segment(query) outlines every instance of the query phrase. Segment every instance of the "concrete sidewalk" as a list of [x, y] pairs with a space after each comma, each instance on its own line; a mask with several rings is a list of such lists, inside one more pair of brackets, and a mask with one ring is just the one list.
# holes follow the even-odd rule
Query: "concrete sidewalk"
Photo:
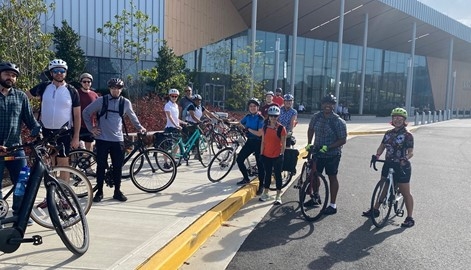
[[[43, 236], [43, 244], [38, 246], [25, 243], [13, 254], [0, 254], [0, 269], [8, 269], [175, 269], [179, 268], [202, 244], [209, 237], [228, 219], [246, 203], [254, 197], [258, 181], [244, 187], [238, 187], [235, 183], [241, 179], [240, 172], [235, 167], [228, 176], [219, 183], [211, 183], [206, 176], [207, 171], [197, 160], [191, 160], [189, 166], [179, 166], [176, 180], [168, 189], [156, 194], [145, 193], [134, 187], [130, 180], [124, 180], [122, 187], [123, 193], [129, 198], [125, 204], [111, 199], [113, 193], [112, 189], [105, 189], [104, 200], [100, 203], [94, 204], [87, 216], [90, 229], [90, 247], [86, 254], [78, 258], [73, 256], [65, 247], [55, 232], [36, 225], [28, 228], [26, 237], [37, 234]], [[390, 118], [368, 118], [356, 119], [352, 115], [352, 121], [347, 122], [349, 137], [362, 134], [381, 134], [392, 127], [388, 124]], [[295, 130], [298, 148], [305, 146], [307, 142], [306, 136], [309, 118], [299, 118], [299, 122]], [[301, 169], [302, 162], [298, 162], [298, 173]]]

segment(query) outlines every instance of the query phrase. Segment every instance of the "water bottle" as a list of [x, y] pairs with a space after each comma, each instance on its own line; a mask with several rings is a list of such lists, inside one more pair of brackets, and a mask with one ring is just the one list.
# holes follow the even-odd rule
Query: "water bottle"
[[26, 184], [28, 180], [30, 173], [30, 169], [28, 166], [24, 166], [21, 170], [18, 178], [16, 186], [14, 191], [14, 195], [17, 196], [23, 196], [25, 193]]

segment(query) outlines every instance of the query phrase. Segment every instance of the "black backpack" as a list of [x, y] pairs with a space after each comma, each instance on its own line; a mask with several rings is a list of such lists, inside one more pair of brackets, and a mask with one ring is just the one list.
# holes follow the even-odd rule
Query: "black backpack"
[[97, 118], [99, 121], [100, 117], [101, 117], [105, 115], [105, 118], [107, 118], [107, 114], [108, 112], [119, 113], [119, 115], [122, 119], [123, 118], [124, 112], [124, 107], [125, 99], [121, 96], [119, 96], [119, 107], [118, 111], [108, 109], [108, 103], [110, 95], [107, 95], [103, 96], [103, 102], [101, 110], [97, 115]]
[[[277, 135], [280, 139], [281, 138], [281, 134], [284, 126], [280, 124], [278, 124], [277, 131]], [[263, 127], [263, 131], [265, 135], [266, 134], [267, 126], [267, 125], [266, 123]]]

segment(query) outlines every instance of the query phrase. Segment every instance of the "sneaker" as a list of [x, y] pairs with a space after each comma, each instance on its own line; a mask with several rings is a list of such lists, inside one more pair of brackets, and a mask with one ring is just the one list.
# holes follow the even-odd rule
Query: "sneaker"
[[379, 210], [378, 209], [374, 209], [372, 212], [372, 209], [370, 209], [368, 210], [363, 212], [362, 215], [362, 216], [369, 217], [374, 216], [375, 218], [379, 216], [380, 214]]
[[276, 198], [274, 204], [275, 205], [281, 205], [282, 203], [281, 196], [276, 196]]
[[93, 199], [93, 202], [100, 202], [103, 198], [103, 192], [99, 192], [100, 191], [96, 192], [96, 193]]
[[268, 193], [264, 193], [259, 197], [259, 201], [265, 202], [265, 201], [269, 200], [270, 197], [269, 197]]
[[43, 200], [43, 201], [36, 205], [37, 208], [41, 208], [42, 209], [47, 208], [47, 201], [45, 197]]
[[35, 222], [31, 219], [33, 218], [29, 218], [27, 224], [27, 226], [32, 226], [34, 223]]
[[242, 186], [250, 183], [250, 180], [248, 179], [244, 179], [242, 180], [238, 182], [237, 181], [237, 185], [238, 185]]
[[324, 215], [332, 215], [337, 213], [337, 209], [332, 207], [333, 206], [330, 206], [326, 208], [323, 212]]
[[313, 207], [318, 206], [322, 204], [322, 201], [319, 194], [318, 193], [314, 193], [310, 200], [304, 203], [304, 206], [307, 207]]
[[171, 168], [170, 164], [166, 163], [164, 163], [163, 168], [166, 169], [171, 169]]
[[409, 228], [414, 226], [415, 224], [415, 222], [413, 218], [411, 217], [406, 217], [405, 221], [401, 224], [401, 227]]
[[113, 194], [113, 199], [115, 199], [119, 201], [123, 202], [127, 201], [127, 197], [120, 191], [115, 191], [114, 196]]
[[260, 189], [259, 187], [256, 193], [257, 196], [263, 195], [262, 194], [264, 190], [263, 185]]

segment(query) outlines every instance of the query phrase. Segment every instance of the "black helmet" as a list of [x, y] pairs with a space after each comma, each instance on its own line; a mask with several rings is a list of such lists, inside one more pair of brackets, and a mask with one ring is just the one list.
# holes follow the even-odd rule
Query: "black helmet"
[[115, 87], [119, 88], [123, 88], [124, 86], [124, 82], [119, 78], [110, 78], [112, 79], [108, 80], [107, 84], [109, 88]]
[[3, 62], [1, 63], [0, 64], [0, 72], [5, 71], [11, 71], [15, 72], [18, 77], [21, 74], [17, 65], [10, 62]]
[[257, 106], [260, 106], [260, 103], [258, 99], [256, 98], [252, 98], [248, 101], [247, 105], [254, 104]]
[[335, 96], [330, 94], [326, 96], [321, 99], [321, 103], [327, 103], [336, 104], [337, 101]]

